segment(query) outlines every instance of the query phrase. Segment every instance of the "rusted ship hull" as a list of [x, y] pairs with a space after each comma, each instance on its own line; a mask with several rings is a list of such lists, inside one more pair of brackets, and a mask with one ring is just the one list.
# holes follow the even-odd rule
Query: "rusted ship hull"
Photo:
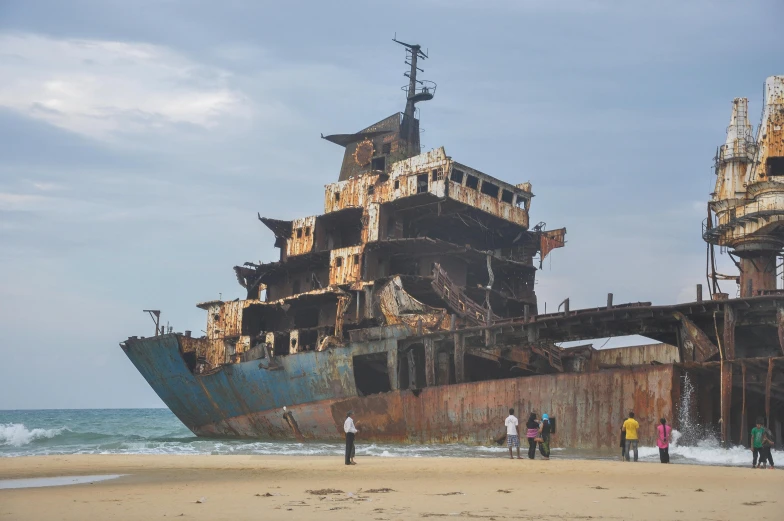
[[659, 417], [673, 418], [679, 395], [679, 369], [671, 364], [641, 366], [590, 373], [555, 374], [455, 384], [359, 396], [354, 383], [351, 346], [283, 358], [278, 369], [266, 369], [266, 359], [227, 365], [211, 375], [194, 375], [183, 360], [180, 344], [184, 339], [176, 334], [143, 339], [129, 339], [124, 346], [126, 354], [160, 397], [181, 421], [198, 436], [266, 439], [333, 440], [343, 439], [342, 426], [347, 410], [353, 410], [359, 423], [362, 440], [420, 443], [447, 443], [454, 442], [487, 444], [504, 433], [503, 420], [510, 406], [524, 414], [528, 411], [546, 412], [558, 418], [557, 446], [594, 449], [616, 447], [618, 439], [618, 428], [628, 410], [634, 410], [641, 419], [643, 439], [653, 439], [653, 427]]

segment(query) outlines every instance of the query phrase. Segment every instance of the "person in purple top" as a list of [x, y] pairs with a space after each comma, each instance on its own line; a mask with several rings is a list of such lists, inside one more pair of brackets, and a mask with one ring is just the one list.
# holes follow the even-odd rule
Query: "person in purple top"
[[539, 429], [539, 425], [537, 421], [536, 413], [531, 413], [526, 424], [526, 436], [528, 440], [529, 447], [528, 454], [529, 459], [535, 459], [536, 449], [537, 444], [536, 439], [538, 437]]

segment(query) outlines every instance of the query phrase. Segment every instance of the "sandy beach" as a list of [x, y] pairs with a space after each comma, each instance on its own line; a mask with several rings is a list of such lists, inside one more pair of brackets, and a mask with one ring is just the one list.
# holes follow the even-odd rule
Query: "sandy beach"
[[215, 520], [264, 519], [360, 519], [389, 520], [440, 517], [495, 519], [566, 519], [735, 520], [745, 518], [780, 520], [784, 515], [784, 502], [779, 495], [784, 483], [784, 472], [743, 468], [569, 460], [535, 460], [432, 458], [358, 458], [358, 465], [346, 468], [339, 457], [79, 455], [0, 458], [0, 479], [82, 475], [126, 474], [115, 480], [69, 486], [0, 490], [0, 519], [16, 520], [153, 519], [171, 518]]

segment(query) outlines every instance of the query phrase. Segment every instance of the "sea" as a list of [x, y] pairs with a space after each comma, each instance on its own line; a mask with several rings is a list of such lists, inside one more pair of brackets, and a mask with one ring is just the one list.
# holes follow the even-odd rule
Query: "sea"
[[[266, 441], [201, 438], [195, 436], [167, 409], [67, 409], [63, 410], [12, 410], [0, 411], [0, 457], [16, 457], [38, 455], [107, 454], [226, 455], [232, 454], [253, 455], [328, 456], [342, 457], [344, 446], [338, 442], [324, 442]], [[508, 454], [505, 446], [490, 445], [484, 446], [455, 444], [433, 445], [381, 443], [363, 442], [360, 435], [356, 448], [357, 456], [380, 457], [448, 457], [499, 458]], [[690, 440], [689, 444], [679, 444], [682, 438], [681, 433], [674, 431], [670, 452], [671, 463], [732, 466], [750, 466], [752, 454], [748, 448], [738, 447], [723, 450], [715, 438], [709, 435]], [[614, 453], [555, 447], [550, 455], [554, 458], [620, 460], [620, 449]], [[641, 462], [658, 462], [658, 449], [654, 446], [641, 446], [639, 452]], [[774, 461], [784, 460], [784, 452], [773, 450]]]

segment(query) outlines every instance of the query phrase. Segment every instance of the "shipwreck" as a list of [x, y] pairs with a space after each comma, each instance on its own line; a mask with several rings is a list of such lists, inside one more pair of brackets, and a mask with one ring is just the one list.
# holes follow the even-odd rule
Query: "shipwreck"
[[[205, 336], [167, 332], [159, 324], [160, 311], [150, 310], [156, 321], [154, 337], [130, 337], [120, 346], [171, 411], [198, 436], [312, 440], [340, 439], [346, 411], [355, 410], [364, 440], [428, 443], [489, 443], [501, 432], [506, 409], [545, 412], [560, 419], [556, 445], [580, 448], [615, 448], [619, 427], [628, 410], [640, 419], [642, 440], [651, 439], [659, 417], [675, 418], [686, 374], [694, 384], [693, 416], [718, 428], [725, 444], [744, 442], [755, 417], [764, 415], [780, 444], [784, 417], [784, 293], [777, 288], [776, 268], [784, 243], [784, 77], [768, 78], [765, 110], [757, 137], [752, 137], [744, 99], [735, 99], [727, 140], [716, 157], [717, 185], [702, 232], [713, 260], [716, 246], [734, 253], [741, 276], [720, 275], [709, 265], [708, 296], [696, 285], [695, 302], [657, 307], [648, 302], [615, 303], [611, 293], [602, 307], [574, 310], [566, 297], [557, 312], [539, 313], [534, 284], [538, 263], [566, 243], [566, 228], [547, 229], [545, 223], [530, 225], [533, 185], [525, 179], [506, 182], [454, 160], [442, 147], [422, 153], [416, 104], [434, 99], [436, 84], [417, 78], [426, 55], [420, 46], [399, 42], [407, 51], [405, 109], [357, 132], [321, 137], [345, 149], [338, 180], [326, 186], [323, 213], [290, 221], [258, 216], [272, 235], [280, 258], [270, 263], [245, 263], [233, 268], [245, 298], [228, 301], [212, 300], [197, 305], [206, 312]], [[639, 333], [660, 343], [599, 351], [589, 344], [563, 349], [560, 343]], [[739, 282], [738, 299], [721, 292], [719, 279]]]

